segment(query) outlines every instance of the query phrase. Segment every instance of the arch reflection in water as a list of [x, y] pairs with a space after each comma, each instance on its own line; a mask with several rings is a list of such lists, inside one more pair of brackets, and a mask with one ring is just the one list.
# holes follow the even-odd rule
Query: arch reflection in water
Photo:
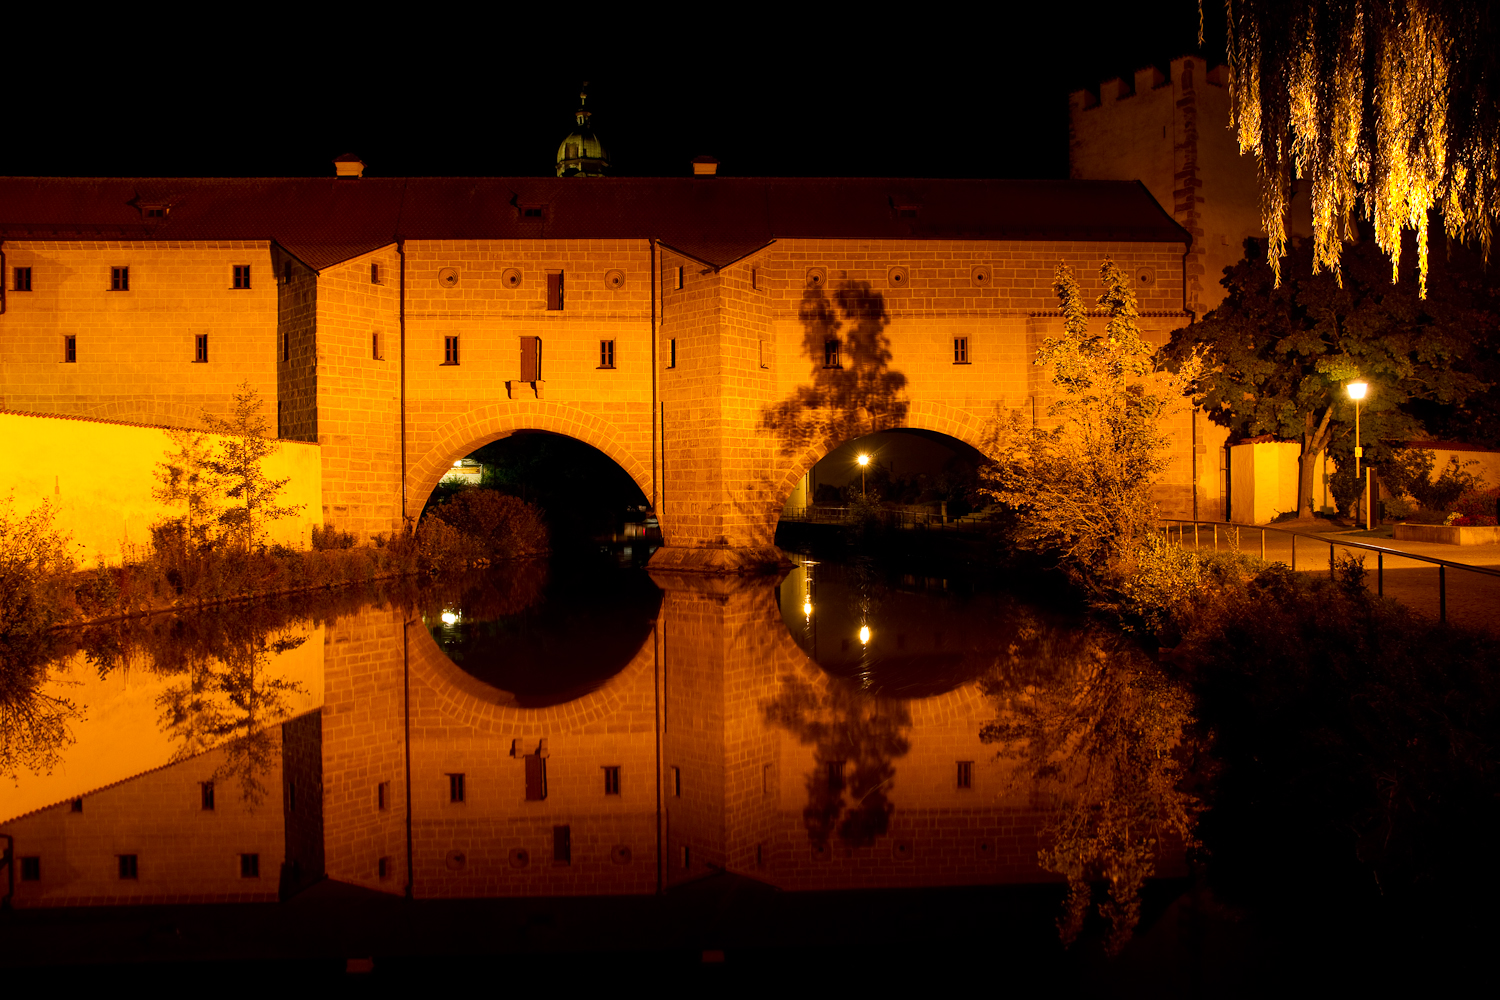
[[627, 665], [649, 636], [661, 603], [661, 593], [643, 570], [601, 559], [548, 562], [541, 560], [518, 561], [466, 576], [428, 597], [421, 617], [440, 648], [462, 670], [487, 684], [514, 695], [516, 707], [537, 708], [567, 703], [598, 688]]

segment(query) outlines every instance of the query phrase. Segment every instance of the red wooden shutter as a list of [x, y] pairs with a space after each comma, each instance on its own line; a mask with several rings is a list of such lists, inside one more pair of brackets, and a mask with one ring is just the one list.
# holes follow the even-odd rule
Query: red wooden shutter
[[563, 306], [563, 274], [559, 272], [547, 273], [547, 310], [561, 310]]
[[526, 782], [526, 801], [538, 801], [546, 799], [545, 761], [539, 754], [531, 754], [525, 756]]
[[527, 382], [534, 382], [540, 380], [540, 337], [524, 336], [520, 338], [521, 356], [521, 372], [520, 381]]

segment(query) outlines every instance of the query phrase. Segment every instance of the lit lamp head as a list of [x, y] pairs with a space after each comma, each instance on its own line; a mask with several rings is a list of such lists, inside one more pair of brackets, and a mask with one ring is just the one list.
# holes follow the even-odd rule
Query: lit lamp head
[[862, 644], [868, 644], [871, 635], [871, 631], [867, 625], [862, 625], [859, 632], [859, 637]]
[[1346, 389], [1350, 398], [1357, 401], [1365, 398], [1368, 388], [1368, 383], [1361, 381], [1357, 381], [1347, 384]]
[[857, 458], [857, 463], [862, 467], [867, 466], [870, 460], [868, 454], [861, 453]]
[[813, 610], [813, 606], [809, 598], [804, 603], [802, 607], [805, 616], [810, 616]]

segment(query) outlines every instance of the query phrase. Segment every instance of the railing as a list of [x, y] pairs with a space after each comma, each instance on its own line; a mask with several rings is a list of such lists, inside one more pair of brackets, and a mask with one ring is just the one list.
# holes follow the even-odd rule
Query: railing
[[[1438, 569], [1439, 620], [1447, 622], [1446, 571], [1449, 567], [1485, 576], [1500, 577], [1500, 569], [1481, 567], [1445, 559], [1421, 555], [1387, 547], [1341, 539], [1326, 539], [1329, 549], [1329, 567], [1330, 579], [1335, 575], [1335, 547], [1373, 551], [1377, 556], [1376, 578], [1378, 594], [1383, 595], [1383, 564], [1385, 555], [1436, 565]], [[1165, 536], [1170, 540], [1175, 525], [1179, 545], [1185, 545], [1186, 531], [1191, 526], [1194, 548], [1200, 548], [1200, 527], [1211, 527], [1215, 551], [1219, 549], [1220, 529], [1225, 529], [1226, 536], [1234, 541], [1235, 551], [1239, 551], [1240, 531], [1260, 531], [1260, 558], [1266, 559], [1266, 531], [1291, 536], [1290, 568], [1296, 571], [1297, 539], [1321, 546], [1326, 540], [1318, 536], [1286, 529], [1233, 522], [1218, 522], [1177, 519], [1161, 519]]]
[[[985, 519], [985, 514], [977, 513], [960, 516], [946, 516], [933, 511], [883, 507], [874, 509], [874, 517], [886, 524], [893, 524], [900, 528], [950, 530], [973, 527]], [[860, 515], [850, 513], [860, 508], [813, 505], [808, 507], [792, 508], [782, 514], [781, 520], [825, 524], [850, 523]]]

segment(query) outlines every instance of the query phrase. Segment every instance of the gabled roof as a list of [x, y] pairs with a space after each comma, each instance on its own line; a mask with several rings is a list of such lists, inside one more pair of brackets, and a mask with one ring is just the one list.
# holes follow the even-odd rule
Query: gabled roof
[[[1189, 243], [1191, 238], [1138, 182], [835, 178], [361, 178], [0, 178], [0, 240], [274, 240], [314, 267], [325, 267], [402, 239], [659, 239], [712, 266], [723, 266], [776, 239], [939, 239], [1156, 242]], [[148, 217], [147, 206], [166, 209], [161, 217]]]

